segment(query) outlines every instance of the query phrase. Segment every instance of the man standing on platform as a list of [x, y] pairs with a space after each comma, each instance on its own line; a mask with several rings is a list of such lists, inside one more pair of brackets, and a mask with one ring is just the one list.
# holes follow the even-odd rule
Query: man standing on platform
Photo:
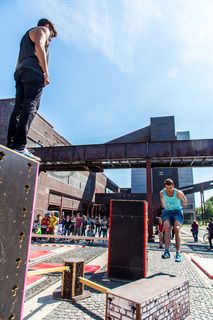
[[14, 77], [16, 82], [16, 90], [15, 105], [10, 120], [8, 131], [8, 137], [7, 146], [24, 155], [37, 160], [40, 160], [32, 154], [26, 147], [27, 141], [27, 137], [30, 126], [38, 110], [43, 87], [50, 83], [48, 68], [48, 47], [52, 38], [57, 36], [57, 32], [52, 22], [47, 19], [39, 19], [37, 26], [27, 31], [23, 37], [20, 44], [20, 49]]
[[187, 205], [187, 200], [183, 192], [174, 188], [174, 182], [170, 179], [166, 179], [164, 182], [164, 189], [160, 191], [160, 195], [161, 205], [163, 209], [162, 218], [164, 226], [165, 238], [165, 250], [162, 256], [163, 259], [167, 259], [170, 258], [170, 254], [169, 250], [170, 242], [171, 226], [175, 227], [174, 228], [175, 236], [176, 249], [175, 262], [181, 262], [181, 258], [180, 249], [181, 245], [180, 228], [183, 222], [183, 211], [182, 204], [185, 208]]

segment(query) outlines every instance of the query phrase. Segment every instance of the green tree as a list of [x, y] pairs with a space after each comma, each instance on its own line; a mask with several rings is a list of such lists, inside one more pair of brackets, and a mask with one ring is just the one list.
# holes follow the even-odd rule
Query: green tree
[[[213, 217], [213, 196], [211, 197], [206, 201], [205, 202], [205, 219], [206, 221], [205, 220], [206, 224], [208, 220], [210, 217]], [[197, 207], [199, 208], [196, 208], [196, 213], [197, 219], [198, 221], [202, 221], [202, 211], [201, 207]]]
[[209, 218], [213, 216], [213, 196], [209, 198], [205, 203], [205, 212], [206, 218]]

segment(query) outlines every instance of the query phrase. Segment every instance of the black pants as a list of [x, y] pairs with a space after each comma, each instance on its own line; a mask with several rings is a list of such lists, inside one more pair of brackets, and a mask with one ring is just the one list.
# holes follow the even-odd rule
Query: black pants
[[15, 72], [16, 90], [15, 104], [10, 120], [8, 131], [8, 140], [7, 145], [8, 147], [20, 150], [24, 149], [27, 143], [27, 137], [30, 126], [36, 114], [39, 107], [42, 90], [44, 86], [44, 80], [43, 75], [30, 69], [20, 69]]
[[213, 247], [212, 242], [213, 238], [213, 234], [209, 235], [209, 243], [211, 250]]
[[192, 232], [193, 236], [195, 242], [198, 242], [198, 231], [194, 231]]

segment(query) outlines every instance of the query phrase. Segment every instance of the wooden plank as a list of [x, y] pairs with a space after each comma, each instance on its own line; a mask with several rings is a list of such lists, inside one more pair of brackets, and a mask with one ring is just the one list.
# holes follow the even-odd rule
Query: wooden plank
[[96, 290], [106, 294], [106, 293], [110, 292], [110, 289], [107, 288], [96, 283], [82, 277], [79, 277], [81, 283]]
[[30, 271], [28, 271], [27, 275], [28, 277], [32, 277], [38, 275], [46, 274], [50, 273], [61, 272], [69, 270], [69, 267], [58, 267], [54, 268], [51, 268], [41, 269]]
[[76, 296], [75, 295], [75, 290], [76, 276], [76, 264], [78, 263], [74, 262], [73, 264], [73, 268], [72, 281], [72, 297]]
[[80, 240], [89, 240], [100, 241], [104, 241], [102, 240], [108, 241], [108, 238], [104, 237], [95, 237], [79, 236], [72, 236], [56, 235], [39, 234], [32, 234], [32, 237], [43, 238], [57, 239]]

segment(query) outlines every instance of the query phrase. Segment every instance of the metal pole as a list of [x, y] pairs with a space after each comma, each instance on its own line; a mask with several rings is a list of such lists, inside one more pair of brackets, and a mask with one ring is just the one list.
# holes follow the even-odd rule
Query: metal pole
[[204, 223], [205, 217], [205, 204], [204, 195], [204, 191], [202, 190], [200, 191], [201, 203], [201, 207], [202, 219]]
[[148, 211], [148, 237], [149, 241], [153, 241], [154, 237], [153, 236], [153, 220], [152, 203], [152, 175], [151, 162], [148, 158], [148, 160], [146, 160], [146, 175], [147, 193]]
[[205, 203], [204, 190], [203, 192], [203, 205], [204, 217], [204, 221], [206, 218], [206, 210]]
[[59, 217], [61, 221], [63, 216], [62, 214], [63, 202], [63, 195], [61, 195], [61, 198], [59, 212]]

